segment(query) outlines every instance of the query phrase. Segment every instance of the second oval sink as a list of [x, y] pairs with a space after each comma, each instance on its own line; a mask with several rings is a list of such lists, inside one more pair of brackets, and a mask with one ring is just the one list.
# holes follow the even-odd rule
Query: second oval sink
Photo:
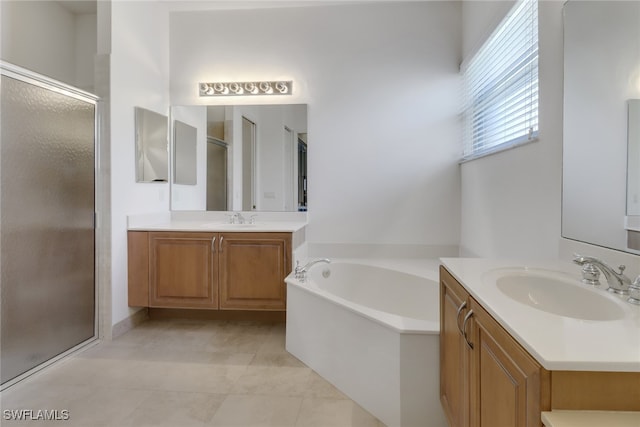
[[542, 270], [512, 270], [498, 276], [495, 281], [498, 289], [509, 298], [539, 310], [562, 316], [585, 320], [603, 321], [620, 319], [624, 317], [624, 311], [604, 293], [600, 295], [597, 290], [588, 289], [575, 280], [567, 278], [553, 272]]

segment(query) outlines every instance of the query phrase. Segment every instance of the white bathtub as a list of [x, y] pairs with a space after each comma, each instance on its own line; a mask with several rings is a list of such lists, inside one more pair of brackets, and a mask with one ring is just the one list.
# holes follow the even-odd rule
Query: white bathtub
[[330, 265], [320, 264], [313, 266], [305, 282], [301, 283], [291, 275], [287, 279], [287, 310], [286, 349], [390, 427], [436, 427], [447, 426], [439, 401], [439, 323], [438, 282], [432, 279], [437, 273], [428, 278], [374, 265], [370, 263], [333, 261]]

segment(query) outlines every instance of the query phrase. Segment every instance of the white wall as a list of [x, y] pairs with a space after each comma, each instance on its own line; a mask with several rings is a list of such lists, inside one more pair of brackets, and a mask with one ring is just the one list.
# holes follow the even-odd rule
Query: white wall
[[229, 102], [229, 98], [217, 101], [197, 98], [197, 83], [204, 81], [233, 81], [285, 79], [294, 81], [294, 94], [285, 98], [241, 99], [242, 103], [308, 103], [309, 161], [309, 200], [310, 222], [306, 238], [311, 242], [449, 245], [458, 243], [459, 225], [458, 121], [460, 41], [460, 6], [458, 2], [398, 2], [255, 10], [186, 12], [174, 13], [171, 18], [171, 103], [177, 105]]
[[130, 315], [134, 310], [127, 308], [127, 214], [169, 211], [169, 189], [167, 183], [135, 183], [135, 156], [134, 107], [139, 106], [165, 115], [169, 115], [169, 51], [169, 32], [168, 14], [163, 3], [159, 1], [113, 1], [111, 13], [111, 47], [110, 67], [111, 164], [112, 266], [112, 324], [116, 324]]
[[50, 1], [1, 1], [0, 6], [2, 10], [0, 27], [2, 31], [0, 58], [6, 61], [82, 89], [92, 92], [94, 87], [94, 76], [93, 67], [96, 50], [96, 15], [75, 15], [56, 2]]
[[[540, 82], [539, 121], [540, 137], [538, 141], [518, 148], [468, 162], [461, 166], [462, 188], [461, 251], [462, 255], [474, 255], [488, 257], [521, 257], [540, 258], [557, 257], [559, 250], [561, 211], [563, 59], [562, 2], [544, 1], [539, 3], [539, 76]], [[469, 46], [477, 46], [479, 39], [484, 39], [507, 12], [504, 2], [463, 2], [463, 37], [466, 53], [474, 50]], [[473, 11], [478, 7], [484, 8], [482, 15]], [[482, 18], [486, 23], [478, 22]]]
[[95, 83], [94, 58], [97, 51], [97, 14], [83, 14], [75, 16], [75, 27], [76, 31], [75, 46], [75, 81], [76, 86], [94, 94]]

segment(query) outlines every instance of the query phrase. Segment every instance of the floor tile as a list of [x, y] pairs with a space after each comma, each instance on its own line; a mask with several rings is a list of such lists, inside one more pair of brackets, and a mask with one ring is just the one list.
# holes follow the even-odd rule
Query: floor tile
[[235, 395], [232, 394], [227, 397], [218, 410], [211, 421], [210, 425], [230, 427], [234, 426], [243, 427], [283, 427], [294, 426], [299, 412], [302, 399], [293, 397], [273, 396]]
[[127, 418], [148, 396], [150, 392], [146, 390], [138, 390], [103, 387], [86, 386], [86, 394], [69, 402], [67, 409], [69, 412], [69, 420], [65, 423], [61, 421], [61, 425], [72, 427], [86, 426], [99, 427], [105, 426], [114, 427], [122, 425]]
[[191, 364], [185, 363], [162, 363], [162, 378], [158, 389], [180, 391], [218, 393], [229, 393], [238, 379], [244, 374], [248, 367], [244, 366]]
[[302, 404], [295, 427], [379, 427], [380, 425], [378, 420], [353, 401], [345, 399], [326, 399], [306, 398]]
[[347, 399], [349, 398], [329, 382], [315, 372], [311, 372], [305, 393], [305, 397], [336, 399]]
[[172, 426], [179, 427], [202, 426], [209, 422], [227, 395], [216, 394], [164, 391], [152, 391], [133, 412], [119, 424], [123, 427], [143, 427], [150, 426], [167, 427]]
[[297, 425], [331, 427], [383, 426], [378, 421], [325, 380], [285, 350], [285, 325], [281, 323], [240, 322], [180, 319], [149, 320], [112, 341], [103, 342], [54, 364], [3, 392], [0, 397], [0, 408], [11, 410], [66, 410], [69, 414], [69, 420], [49, 421], [2, 421], [2, 426], [128, 427], [135, 426], [240, 426], [244, 427], [261, 426], [284, 427]]
[[267, 334], [251, 333], [244, 333], [222, 332], [213, 336], [206, 342], [204, 344], [203, 350], [212, 352], [235, 353], [256, 353], [261, 347], [264, 342], [267, 338]]
[[251, 366], [273, 367], [295, 367], [300, 368], [307, 367], [301, 361], [292, 355], [288, 353], [284, 352], [272, 353], [264, 353], [258, 352], [252, 360], [251, 362]]
[[235, 384], [232, 390], [233, 394], [247, 394], [260, 395], [300, 397], [304, 396], [308, 383], [311, 370], [307, 368], [271, 367], [249, 366], [244, 373]]

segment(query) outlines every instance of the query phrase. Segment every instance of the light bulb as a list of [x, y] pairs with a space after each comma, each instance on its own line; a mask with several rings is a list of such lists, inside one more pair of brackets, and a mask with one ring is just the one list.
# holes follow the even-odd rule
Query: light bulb
[[269, 82], [260, 82], [259, 87], [261, 91], [267, 93], [271, 93], [272, 90], [270, 85]]
[[249, 83], [245, 83], [244, 88], [246, 91], [252, 94], [254, 94], [258, 93], [258, 89], [255, 83], [251, 82], [247, 82]]
[[288, 92], [288, 88], [286, 83], [284, 82], [277, 82], [275, 86], [276, 90], [277, 90], [282, 94], [284, 94]]

